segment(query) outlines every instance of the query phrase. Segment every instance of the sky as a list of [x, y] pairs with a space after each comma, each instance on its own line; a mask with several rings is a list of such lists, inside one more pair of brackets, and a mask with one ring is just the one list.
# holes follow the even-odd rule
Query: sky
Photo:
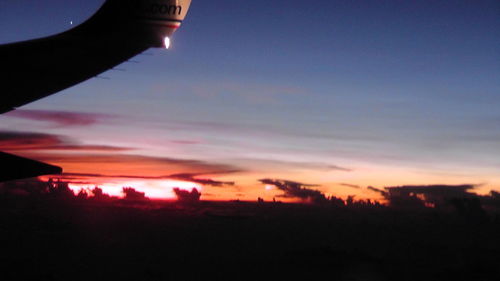
[[[121, 186], [132, 186], [152, 197], [171, 197], [173, 186], [201, 188], [205, 200], [255, 200], [258, 196], [268, 200], [281, 194], [278, 189], [263, 184], [259, 179], [281, 179], [309, 184], [328, 195], [378, 199], [381, 195], [365, 187], [372, 186], [379, 188], [398, 185], [475, 184], [478, 194], [500, 189], [500, 5], [498, 1], [233, 1], [193, 1], [188, 17], [173, 38], [171, 50], [151, 49], [111, 71], [51, 96], [22, 107], [15, 112], [0, 116], [0, 149], [62, 166], [73, 186], [83, 187], [98, 184], [110, 193], [119, 193]], [[0, 44], [48, 36], [68, 29], [88, 19], [102, 4], [104, 0], [0, 0]]]

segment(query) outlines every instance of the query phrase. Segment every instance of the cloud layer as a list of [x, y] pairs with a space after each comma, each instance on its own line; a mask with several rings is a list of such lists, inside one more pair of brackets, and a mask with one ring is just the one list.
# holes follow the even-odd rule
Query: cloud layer
[[191, 159], [131, 154], [132, 148], [104, 145], [94, 145], [82, 144], [72, 138], [60, 135], [32, 132], [0, 131], [0, 150], [23, 154], [24, 156], [63, 167], [65, 172], [64, 179], [73, 183], [92, 184], [93, 179], [98, 183], [104, 178], [158, 180], [165, 179], [185, 181], [211, 186], [219, 186], [234, 185], [234, 182], [219, 181], [211, 178], [212, 175], [225, 174], [240, 172], [242, 170], [236, 166]]
[[77, 151], [95, 151], [112, 152], [133, 150], [131, 148], [103, 145], [92, 145], [82, 144], [71, 138], [59, 135], [42, 133], [32, 132], [1, 131], [0, 131], [0, 150], [11, 151], [29, 151], [52, 150]]
[[[206, 186], [216, 186], [218, 187], [228, 185], [233, 185], [236, 183], [232, 182], [219, 181], [205, 177], [201, 178], [198, 176], [202, 176], [207, 174], [191, 174], [187, 173], [167, 175], [155, 176], [126, 175], [104, 174], [82, 173], [65, 173], [61, 176], [66, 180], [73, 183], [89, 183], [84, 179], [91, 178], [112, 178], [149, 180], [177, 180], [189, 182], [196, 183]], [[233, 171], [228, 171], [227, 173], [231, 173]], [[222, 171], [218, 173], [226, 173]]]
[[63, 111], [41, 110], [29, 110], [20, 109], [4, 114], [7, 116], [24, 119], [38, 121], [43, 121], [48, 122], [56, 126], [88, 126], [96, 124], [101, 122], [112, 117], [113, 116], [105, 114], [89, 113], [77, 112]]

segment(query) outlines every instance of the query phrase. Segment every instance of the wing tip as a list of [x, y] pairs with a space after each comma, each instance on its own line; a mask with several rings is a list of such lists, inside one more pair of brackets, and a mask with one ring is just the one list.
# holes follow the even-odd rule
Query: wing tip
[[0, 166], [4, 168], [0, 168], [0, 182], [29, 178], [36, 177], [44, 175], [58, 175], [62, 174], [63, 170], [61, 167], [49, 164], [35, 160], [18, 156], [0, 151]]

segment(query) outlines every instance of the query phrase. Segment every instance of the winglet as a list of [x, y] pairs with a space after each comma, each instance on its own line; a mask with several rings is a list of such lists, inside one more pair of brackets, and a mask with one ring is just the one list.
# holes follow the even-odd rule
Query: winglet
[[103, 33], [113, 32], [116, 36], [116, 33], [127, 35], [134, 40], [140, 39], [150, 47], [164, 47], [166, 37], [170, 37], [181, 25], [187, 14], [192, 0], [107, 0], [95, 15], [86, 22], [76, 28], [83, 31], [91, 29], [93, 33], [97, 30]]

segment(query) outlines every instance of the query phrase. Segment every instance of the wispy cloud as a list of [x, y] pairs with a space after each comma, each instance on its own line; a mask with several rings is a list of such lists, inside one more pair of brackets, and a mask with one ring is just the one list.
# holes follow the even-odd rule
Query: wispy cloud
[[378, 193], [385, 197], [387, 196], [387, 192], [381, 189], [376, 188], [372, 186], [368, 186], [367, 189], [374, 192]]
[[112, 152], [133, 150], [131, 148], [103, 145], [94, 145], [80, 144], [79, 142], [67, 137], [59, 135], [33, 132], [0, 131], [0, 150], [11, 151], [34, 151], [49, 150], [72, 151], [93, 151]]
[[335, 165], [327, 165], [327, 168], [333, 170], [343, 171], [348, 172], [353, 171], [352, 169], [339, 166]]
[[[219, 181], [207, 178], [200, 178], [198, 177], [203, 176], [203, 174], [181, 173], [183, 174], [174, 174], [169, 176], [168, 178], [172, 179], [176, 179], [186, 181], [198, 183], [203, 185], [216, 186], [233, 185], [236, 183], [234, 182], [229, 182]], [[225, 173], [231, 173], [236, 172], [238, 171], [228, 171]]]
[[75, 181], [86, 181], [81, 178], [101, 178], [105, 177], [147, 179], [173, 179], [198, 183], [205, 185], [215, 186], [234, 185], [234, 182], [218, 181], [210, 177], [214, 175], [226, 174], [240, 172], [240, 168], [233, 165], [222, 164], [199, 160], [131, 154], [121, 154], [116, 152], [130, 152], [131, 148], [114, 146], [81, 144], [77, 141], [65, 136], [51, 134], [32, 132], [0, 131], [0, 150], [21, 152], [28, 157], [64, 167], [64, 171], [73, 172], [65, 176], [76, 176]]
[[167, 175], [190, 173], [191, 174], [201, 174], [205, 175], [229, 173], [240, 169], [232, 165], [208, 162], [199, 160], [183, 159], [164, 157], [157, 157], [144, 155], [124, 154], [88, 154], [90, 153], [80, 154], [75, 153], [69, 154], [52, 153], [50, 154], [40, 154], [36, 155], [36, 159], [42, 161], [59, 165], [65, 167], [65, 171], [71, 172], [92, 173], [120, 175], [124, 175], [137, 177], [146, 177], [151, 176], [155, 177]]
[[353, 169], [337, 165], [326, 163], [315, 162], [307, 161], [292, 161], [271, 159], [255, 158], [239, 158], [230, 160], [234, 163], [239, 163], [242, 165], [251, 167], [255, 170], [265, 171], [270, 170], [280, 170], [287, 169], [291, 170], [302, 169], [313, 170], [317, 171], [330, 172], [336, 171], [341, 172], [349, 172], [353, 171]]
[[66, 127], [69, 126], [88, 126], [96, 124], [108, 119], [112, 117], [111, 115], [96, 113], [88, 113], [78, 112], [62, 111], [40, 110], [27, 110], [19, 109], [5, 114], [6, 116], [30, 120], [48, 122], [56, 126]]
[[351, 184], [345, 183], [340, 183], [341, 186], [349, 187], [351, 188], [358, 189], [362, 188], [358, 185]]
[[172, 140], [169, 142], [173, 144], [186, 145], [193, 145], [202, 143], [201, 141], [193, 140]]
[[150, 176], [128, 175], [121, 175], [89, 173], [65, 173], [61, 176], [66, 180], [73, 183], [90, 183], [90, 181], [84, 179], [95, 178], [133, 179], [148, 180], [177, 180], [196, 183], [207, 186], [216, 186], [218, 187], [226, 185], [234, 185], [234, 182], [230, 182], [220, 181], [212, 179], [206, 177], [202, 178], [199, 177], [207, 174], [193, 174], [187, 173], [167, 175], [157, 176]]

